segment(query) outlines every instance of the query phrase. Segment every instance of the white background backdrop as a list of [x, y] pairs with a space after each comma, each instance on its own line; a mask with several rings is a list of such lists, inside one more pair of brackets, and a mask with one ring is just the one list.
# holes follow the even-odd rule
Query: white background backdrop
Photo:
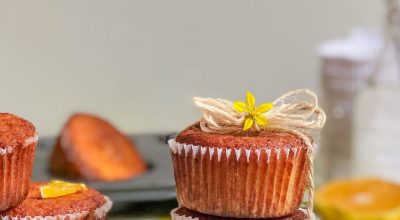
[[251, 90], [259, 101], [270, 101], [290, 89], [302, 87], [319, 88], [319, 64], [315, 49], [320, 42], [346, 35], [353, 26], [380, 27], [384, 12], [383, 1], [348, 0], [266, 1], [204, 0], [200, 1], [178, 0], [133, 0], [101, 1], [97, 0], [75, 1], [0, 1], [0, 111], [14, 112], [31, 120], [36, 124], [41, 135], [52, 135], [57, 133], [69, 114], [75, 111], [87, 111], [102, 115], [126, 132], [172, 131], [181, 129], [199, 117], [198, 111], [192, 105], [191, 97], [195, 95], [244, 100], [245, 90]]

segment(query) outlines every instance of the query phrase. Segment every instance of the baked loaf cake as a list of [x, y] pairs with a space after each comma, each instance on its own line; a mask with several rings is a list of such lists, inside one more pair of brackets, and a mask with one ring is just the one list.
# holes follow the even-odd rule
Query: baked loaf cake
[[59, 197], [46, 199], [40, 198], [40, 187], [47, 183], [32, 183], [30, 188], [28, 197], [20, 204], [16, 207], [0, 214], [2, 219], [49, 219], [60, 220], [64, 219], [75, 220], [103, 220], [107, 219], [107, 214], [111, 208], [112, 203], [109, 199], [93, 189], [87, 189], [82, 191]]
[[13, 207], [14, 207], [24, 200], [28, 193], [34, 158], [34, 154], [38, 139], [35, 127], [32, 123], [24, 119], [9, 113], [0, 113], [0, 180], [1, 184], [0, 191], [0, 212]]
[[[204, 214], [184, 208], [178, 208], [171, 211], [171, 219], [174, 220], [238, 220], [237, 218], [221, 217], [208, 215]], [[308, 219], [306, 215], [303, 211], [299, 210], [292, 215], [278, 218], [269, 218], [269, 220], [303, 220]], [[265, 218], [261, 219], [255, 218], [242, 218], [239, 220], [265, 220]]]
[[68, 121], [63, 128], [52, 153], [50, 167], [53, 174], [59, 176], [71, 178], [82, 178], [94, 181], [114, 181], [130, 179], [143, 173], [146, 171], [146, 164], [141, 157], [136, 149], [134, 144], [123, 134], [106, 121], [93, 115], [79, 113], [81, 114], [74, 114]]

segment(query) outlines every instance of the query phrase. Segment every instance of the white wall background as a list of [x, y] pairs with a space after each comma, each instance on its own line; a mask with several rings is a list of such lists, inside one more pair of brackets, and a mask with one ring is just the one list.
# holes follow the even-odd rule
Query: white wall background
[[330, 1], [326, 0], [294, 1], [290, 0], [263, 1], [209, 0], [196, 1], [184, 0], [124, 0], [108, 1], [104, 0], [24, 1], [0, 1], [0, 111], [14, 112], [35, 122], [41, 135], [52, 135], [57, 133], [68, 115], [75, 111], [88, 111], [102, 115], [127, 132], [169, 131], [181, 129], [199, 117], [198, 112], [190, 102], [193, 95], [238, 99], [243, 99], [246, 90], [253, 91], [259, 101], [270, 101], [287, 90], [300, 87], [319, 88], [318, 61], [315, 49], [319, 42], [346, 35], [353, 26], [379, 27], [383, 19], [383, 1], [347, 0]]

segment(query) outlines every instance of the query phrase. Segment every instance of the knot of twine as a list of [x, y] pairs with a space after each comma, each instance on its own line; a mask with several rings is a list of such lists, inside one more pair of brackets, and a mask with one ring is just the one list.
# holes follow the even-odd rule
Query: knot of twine
[[[288, 92], [277, 99], [273, 102], [273, 108], [264, 114], [268, 121], [266, 125], [262, 127], [255, 124], [253, 130], [259, 131], [265, 130], [291, 132], [299, 136], [308, 147], [308, 152], [307, 157], [309, 166], [308, 185], [309, 183], [308, 196], [309, 194], [307, 210], [310, 217], [313, 215], [313, 199], [314, 195], [313, 166], [314, 150], [311, 139], [315, 134], [315, 132], [323, 128], [326, 120], [326, 116], [324, 112], [318, 105], [318, 99], [315, 93], [307, 89], [299, 89]], [[242, 133], [245, 119], [247, 113], [239, 113], [233, 109], [233, 102], [228, 100], [220, 99], [194, 97], [194, 102], [196, 106], [202, 110], [202, 117], [200, 120], [200, 126], [203, 131], [208, 133], [229, 134]]]

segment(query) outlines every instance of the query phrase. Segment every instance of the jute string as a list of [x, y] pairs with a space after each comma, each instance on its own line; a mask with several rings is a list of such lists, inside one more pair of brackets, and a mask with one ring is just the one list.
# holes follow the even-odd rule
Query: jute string
[[[260, 127], [256, 123], [252, 129], [255, 132], [263, 130], [290, 132], [299, 136], [308, 148], [307, 161], [309, 165], [308, 170], [308, 201], [307, 210], [310, 218], [313, 214], [314, 184], [313, 177], [313, 168], [314, 148], [312, 143], [312, 139], [319, 130], [323, 128], [326, 120], [326, 116], [323, 110], [319, 107], [317, 96], [311, 91], [307, 89], [300, 89], [291, 91], [283, 95], [274, 101], [272, 109], [264, 114], [268, 120], [266, 126]], [[194, 97], [194, 102], [196, 106], [202, 110], [202, 117], [200, 120], [200, 126], [203, 131], [208, 133], [229, 134], [238, 134], [243, 132], [243, 126], [246, 114], [237, 112], [233, 108], [233, 102], [227, 100], [219, 99]]]

